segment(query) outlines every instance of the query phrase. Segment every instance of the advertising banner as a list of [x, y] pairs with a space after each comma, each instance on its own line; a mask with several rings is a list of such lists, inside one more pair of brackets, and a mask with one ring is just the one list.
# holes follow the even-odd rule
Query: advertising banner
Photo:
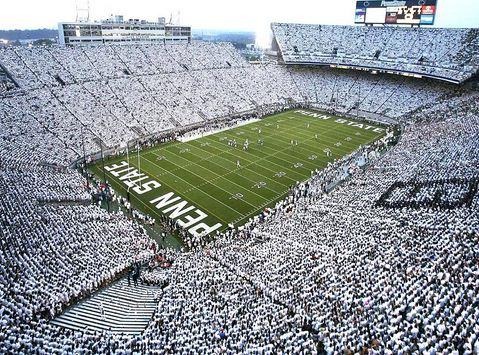
[[355, 23], [374, 24], [396, 24], [417, 25], [421, 24], [426, 25], [433, 25], [435, 16], [437, 0], [357, 0], [356, 4]]

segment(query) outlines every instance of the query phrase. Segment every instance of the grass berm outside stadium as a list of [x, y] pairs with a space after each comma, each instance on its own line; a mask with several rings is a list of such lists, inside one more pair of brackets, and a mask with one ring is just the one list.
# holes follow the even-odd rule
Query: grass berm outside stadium
[[[265, 117], [258, 121], [206, 136], [187, 142], [172, 142], [141, 151], [139, 155], [141, 172], [161, 183], [161, 187], [140, 196], [130, 189], [130, 201], [135, 208], [157, 219], [162, 213], [150, 201], [167, 193], [171, 192], [209, 215], [202, 221], [210, 225], [221, 223], [220, 231], [225, 230], [231, 222], [236, 226], [241, 225], [267, 207], [274, 206], [276, 202], [284, 198], [290, 187], [311, 177], [311, 171], [326, 167], [328, 163], [347, 155], [358, 149], [360, 145], [366, 145], [382, 137], [386, 132], [380, 133], [336, 122], [337, 117], [327, 114], [329, 119], [314, 118], [293, 110]], [[119, 178], [106, 171], [107, 182], [116, 191], [125, 197], [128, 189]], [[125, 155], [105, 159], [105, 167], [128, 160]], [[138, 168], [137, 152], [135, 148], [130, 148], [129, 166]], [[103, 175], [101, 160], [88, 168], [101, 179]], [[238, 143], [236, 148], [228, 145], [228, 140], [234, 140]], [[243, 150], [243, 144], [247, 138], [249, 142], [249, 150]], [[376, 124], [357, 122], [377, 128], [385, 128]], [[326, 153], [327, 148], [332, 152], [330, 157]], [[313, 113], [322, 114], [321, 112], [307, 110]], [[262, 145], [258, 142], [259, 138], [263, 141]], [[239, 160], [240, 168], [236, 167]], [[297, 141], [297, 145], [290, 142]]]

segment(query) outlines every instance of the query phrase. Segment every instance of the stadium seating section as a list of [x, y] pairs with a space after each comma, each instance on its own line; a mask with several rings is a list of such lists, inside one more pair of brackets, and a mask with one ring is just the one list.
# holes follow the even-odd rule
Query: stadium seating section
[[[187, 45], [133, 45], [129, 46], [0, 48], [0, 62], [19, 86], [0, 89], [0, 353], [193, 353], [339, 353], [349, 349], [358, 353], [366, 348], [377, 353], [479, 353], [479, 265], [478, 261], [479, 201], [477, 182], [479, 175], [479, 92], [437, 81], [326, 68], [290, 67], [275, 64], [249, 65], [230, 44], [194, 42]], [[400, 122], [405, 128], [399, 144], [365, 171], [351, 169], [354, 177], [326, 195], [324, 186], [344, 171], [347, 160], [337, 162], [293, 190], [289, 198], [248, 223], [241, 232], [228, 232], [207, 248], [183, 253], [171, 250], [163, 252], [173, 263], [171, 268], [146, 273], [149, 284], [169, 283], [160, 293], [155, 312], [142, 334], [130, 335], [91, 330], [73, 331], [48, 321], [70, 305], [105, 286], [136, 261], [149, 261], [153, 255], [152, 242], [141, 225], [116, 211], [109, 213], [92, 203], [84, 178], [69, 165], [83, 155], [83, 142], [87, 154], [124, 145], [127, 140], [202, 125], [242, 113], [254, 115], [266, 107], [280, 108], [299, 105], [361, 117], [373, 117]], [[272, 26], [286, 63], [341, 63], [408, 71], [459, 82], [478, 71], [478, 30], [404, 29], [276, 24]]]
[[380, 70], [391, 72], [400, 72], [420, 75], [458, 83], [463, 81], [476, 74], [479, 68], [479, 29], [412, 28], [391, 26], [376, 27], [372, 26], [339, 26], [274, 23], [272, 29], [284, 62], [291, 64], [339, 65]]

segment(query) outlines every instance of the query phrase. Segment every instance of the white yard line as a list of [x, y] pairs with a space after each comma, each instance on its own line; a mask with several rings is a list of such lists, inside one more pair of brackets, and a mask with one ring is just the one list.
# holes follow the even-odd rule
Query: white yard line
[[[272, 181], [277, 184], [287, 187], [288, 185], [283, 184], [267, 177], [251, 169], [247, 169], [258, 175], [271, 181]], [[231, 151], [232, 150], [226, 150], [228, 151], [224, 151], [221, 153], [212, 157], [215, 157], [220, 158], [230, 163], [234, 164], [235, 163], [221, 156], [223, 153], [227, 153]], [[209, 160], [211, 157], [208, 158], [203, 160], [208, 161], [213, 164], [218, 166], [224, 169], [226, 169], [224, 166], [220, 165], [215, 162]], [[254, 184], [258, 183], [258, 181], [251, 180], [251, 179], [238, 173], [240, 176], [247, 180], [248, 180]], [[206, 150], [200, 147], [195, 146], [190, 143], [186, 143], [193, 147], [193, 148], [202, 150], [208, 153], [211, 153]], [[230, 170], [227, 174], [223, 175], [215, 173], [217, 175], [225, 176], [236, 171], [240, 171], [243, 167], [242, 168], [231, 171]], [[244, 168], [253, 164], [254, 164], [254, 162], [249, 160], [247, 160], [250, 164], [245, 165]], [[278, 191], [272, 189], [266, 188], [274, 193], [278, 193]], [[213, 149], [220, 150], [220, 149], [213, 146], [211, 146]], [[198, 155], [191, 153], [192, 154], [196, 156], [198, 156]], [[277, 172], [271, 171], [276, 174]], [[210, 171], [212, 170], [206, 169]]]
[[[258, 162], [272, 157], [276, 157], [276, 155], [290, 148], [288, 146], [287, 148], [280, 150], [277, 151], [277, 152], [258, 159], [258, 156], [255, 155], [245, 150], [245, 151], [241, 150], [240, 153], [243, 153], [256, 158], [256, 160], [252, 163], [258, 163]], [[268, 163], [272, 164], [280, 168], [280, 171], [285, 170], [287, 170], [294, 173], [295, 174], [304, 175], [296, 171], [289, 168], [279, 164], [272, 161], [268, 161]], [[262, 168], [270, 171], [273, 173], [277, 173], [277, 171], [272, 170], [268, 167], [262, 166]], [[248, 159], [244, 159], [251, 163], [253, 161], [249, 159]], [[211, 140], [211, 138], [207, 136], [207, 139]], [[217, 142], [213, 140], [215, 143]], [[278, 159], [282, 159], [280, 158], [278, 157]]]
[[[254, 191], [249, 190], [233, 181], [225, 178], [225, 180], [226, 180], [239, 187], [243, 190], [250, 192], [257, 196], [263, 200], [265, 200], [265, 197], [255, 193]], [[215, 175], [216, 175], [217, 179], [224, 178], [224, 175], [219, 174], [201, 165], [197, 165], [202, 168], [209, 171]], [[201, 178], [205, 183], [209, 182], [190, 170], [189, 172]], [[181, 157], [181, 156], [174, 152], [170, 151], [169, 152], [177, 156]], [[217, 187], [230, 194], [232, 193], [230, 192], [229, 192], [218, 186]], [[251, 206], [255, 206], [253, 205], [252, 205], [248, 202], [244, 200], [243, 201], [247, 203]], [[249, 180], [255, 184], [257, 183], [251, 180]], [[172, 164], [176, 165], [176, 164], [170, 161]], [[270, 191], [274, 192], [273, 190]], [[228, 172], [229, 173], [232, 171]]]
[[[137, 200], [148, 209], [152, 211], [155, 215], [156, 213], [161, 214], [167, 216], [167, 215], [160, 212], [160, 210], [156, 209], [155, 209], [146, 203], [140, 198], [137, 196], [133, 195], [136, 199]], [[206, 212], [213, 216], [221, 222], [226, 225], [229, 223], [224, 220], [207, 209], [203, 206], [198, 203], [195, 203], [194, 205], [201, 208], [205, 210], [204, 212]], [[106, 174], [111, 176], [112, 180], [116, 182], [126, 190], [127, 189], [123, 186], [122, 186], [120, 181], [118, 181], [116, 177], [111, 174], [110, 172], [106, 171]], [[177, 194], [177, 192], [170, 188], [169, 185], [165, 184], [163, 185], [166, 186]], [[133, 166], [135, 165], [133, 164], [129, 164]]]
[[[169, 149], [172, 145], [169, 145], [159, 149], [158, 151], [165, 150], [174, 155], [179, 157], [188, 162], [185, 166], [180, 166], [169, 160], [167, 160], [178, 168], [170, 171], [168, 171], [144, 156], [145, 159], [165, 172], [183, 181], [192, 188], [185, 192], [188, 192], [196, 189], [240, 215], [233, 223], [235, 223], [255, 214], [261, 209], [278, 199], [288, 191], [280, 192], [267, 188], [278, 195], [260, 205], [255, 206], [244, 200], [240, 200], [245, 202], [255, 209], [250, 212], [242, 214], [235, 209], [227, 205], [213, 196], [198, 188], [207, 184], [222, 178], [241, 188], [242, 190], [246, 190], [260, 197], [264, 200], [264, 197], [226, 178], [227, 175], [237, 172], [238, 170], [247, 169], [264, 178], [286, 187], [287, 186], [247, 167], [257, 164], [260, 161], [265, 160], [273, 156], [290, 164], [294, 163], [276, 156], [278, 154], [284, 152], [291, 148], [290, 146], [283, 149], [273, 150], [276, 152], [254, 161], [244, 158], [242, 158], [250, 163], [238, 169], [230, 171], [223, 175], [217, 173], [199, 164], [181, 156]], [[242, 126], [260, 121], [256, 119], [244, 122], [234, 127], [228, 127], [203, 134], [190, 137], [180, 141], [192, 147], [202, 150], [210, 154], [208, 157], [200, 159], [199, 161], [206, 160], [224, 169], [224, 167], [214, 162], [210, 161], [211, 158], [218, 157], [230, 163], [233, 163], [226, 158], [220, 155], [225, 154], [234, 155], [234, 149], [223, 151], [218, 147], [219, 142], [215, 141], [210, 136], [225, 131], [229, 131]], [[172, 173], [172, 172], [192, 165], [197, 165], [204, 169], [209, 171], [217, 176], [213, 179], [205, 180], [197, 174], [190, 171], [193, 174], [197, 176], [205, 182], [201, 185], [195, 186], [178, 176]], [[218, 154], [212, 154], [208, 151], [192, 144], [189, 142], [200, 138], [205, 138], [215, 143], [212, 148], [221, 152]], [[281, 132], [284, 133], [294, 130], [301, 136], [306, 136], [306, 131], [299, 126], [295, 126]], [[311, 147], [307, 142], [315, 140], [314, 136], [313, 138], [304, 139], [301, 149], [317, 154], [317, 152], [304, 148], [304, 145]], [[342, 126], [336, 123], [333, 127], [320, 131], [319, 134], [323, 135]], [[304, 175], [299, 172], [270, 161], [268, 162], [272, 164], [299, 175]], [[274, 133], [270, 135], [263, 135], [264, 138], [268, 137], [276, 141], [282, 142], [275, 138]], [[205, 210], [210, 213], [226, 224], [226, 222], [207, 209]], [[256, 158], [258, 157], [247, 151], [240, 151]], [[329, 143], [325, 136], [319, 141]], [[344, 142], [340, 141], [345, 145], [356, 145], [346, 141]], [[238, 173], [242, 177], [247, 180], [254, 182], [253, 180]], [[231, 193], [219, 186], [215, 186], [229, 194]], [[273, 173], [278, 173], [268, 168], [263, 167]], [[235, 135], [232, 131], [226, 135]], [[295, 182], [296, 180], [286, 176], [290, 180]], [[371, 139], [371, 141], [375, 140], [379, 135]], [[268, 126], [263, 129], [273, 129]], [[153, 155], [158, 156], [154, 151]], [[190, 153], [196, 156], [198, 154]], [[312, 164], [306, 161], [308, 164]]]
[[[173, 175], [173, 177], [183, 181], [194, 189], [196, 189], [204, 194], [205, 194], [209, 196], [214, 200], [215, 200], [229, 209], [240, 215], [242, 213], [238, 211], [230, 206], [227, 205], [204, 191], [200, 189], [199, 189], [193, 185], [177, 175], [171, 173], [167, 170], [158, 165], [154, 162], [144, 156], [140, 158], [142, 158], [146, 160], [156, 166], [162, 170], [167, 172], [168, 174]], [[228, 193], [229, 195], [229, 192], [225, 190], [221, 189], [224, 191]], [[207, 210], [205, 210], [209, 212], [211, 211]], [[177, 166], [179, 165], [173, 164]]]

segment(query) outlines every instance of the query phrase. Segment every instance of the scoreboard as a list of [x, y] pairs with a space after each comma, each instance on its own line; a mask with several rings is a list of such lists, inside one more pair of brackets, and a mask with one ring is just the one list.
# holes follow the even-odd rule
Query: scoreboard
[[394, 24], [417, 25], [433, 25], [436, 12], [436, 8], [437, 0], [356, 0], [355, 24]]

